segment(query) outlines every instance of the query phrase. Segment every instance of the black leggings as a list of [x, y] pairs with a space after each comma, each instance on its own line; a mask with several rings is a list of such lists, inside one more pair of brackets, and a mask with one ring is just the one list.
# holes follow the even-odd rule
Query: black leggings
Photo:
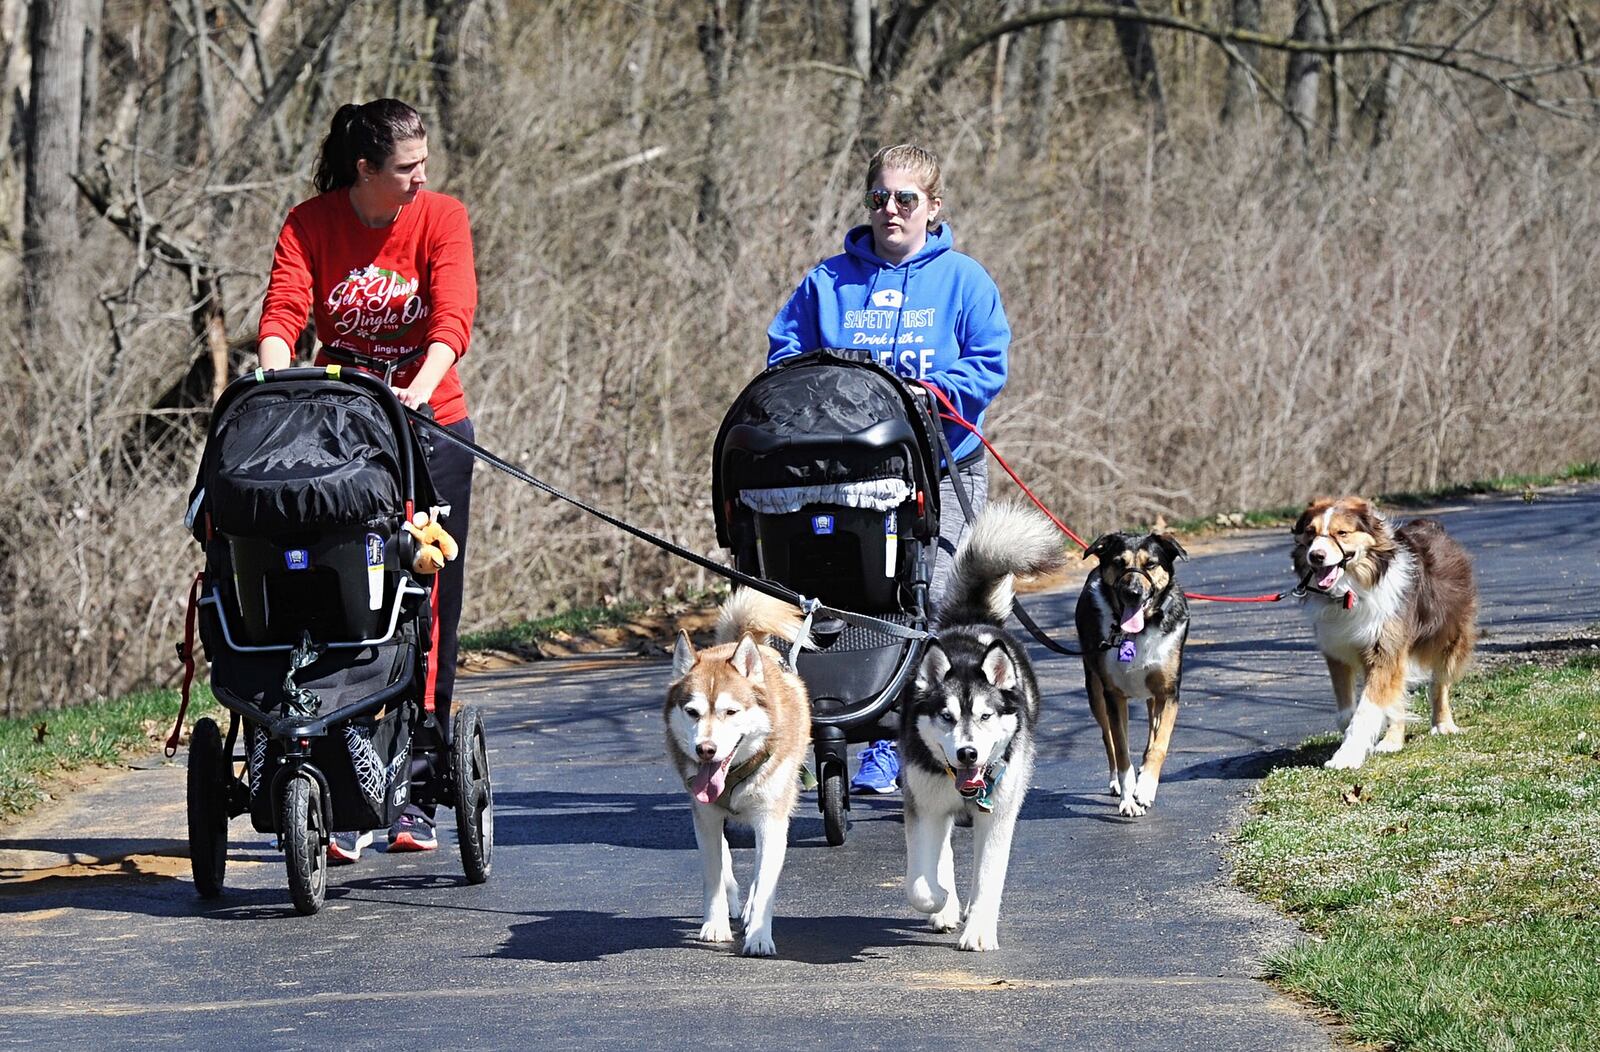
[[[450, 506], [450, 513], [440, 521], [459, 546], [459, 555], [437, 574], [432, 592], [432, 652], [424, 695], [424, 705], [436, 711], [442, 728], [448, 735], [458, 649], [458, 628], [461, 612], [467, 558], [473, 466], [475, 459], [467, 449], [441, 436], [426, 438], [429, 445], [427, 463], [439, 501]], [[475, 429], [469, 417], [446, 427], [451, 433], [470, 442], [475, 440]]]

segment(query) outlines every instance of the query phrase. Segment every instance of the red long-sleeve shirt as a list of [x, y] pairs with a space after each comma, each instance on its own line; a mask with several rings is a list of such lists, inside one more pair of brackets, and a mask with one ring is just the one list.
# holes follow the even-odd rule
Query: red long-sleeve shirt
[[[448, 196], [423, 189], [388, 227], [373, 229], [362, 224], [349, 201], [348, 190], [340, 189], [311, 198], [292, 209], [279, 235], [257, 337], [278, 336], [293, 347], [311, 311], [319, 343], [318, 364], [328, 361], [322, 347], [331, 346], [382, 360], [403, 356], [437, 341], [451, 347], [459, 361], [468, 349], [477, 295], [470, 227], [465, 206]], [[429, 400], [438, 423], [456, 423], [469, 415], [459, 376], [453, 363]], [[421, 357], [391, 381], [403, 388], [421, 367]]]

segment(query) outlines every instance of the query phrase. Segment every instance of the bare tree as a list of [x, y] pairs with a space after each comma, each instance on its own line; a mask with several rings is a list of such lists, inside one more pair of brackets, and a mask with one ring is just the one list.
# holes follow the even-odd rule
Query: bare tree
[[436, 109], [439, 115], [445, 149], [449, 153], [472, 157], [482, 146], [477, 137], [471, 133], [471, 123], [463, 119], [459, 111], [462, 92], [462, 55], [465, 29], [478, 0], [427, 0], [428, 15], [434, 22], [431, 70]]
[[[1284, 95], [1286, 116], [1300, 136], [1303, 146], [1309, 147], [1311, 129], [1317, 118], [1322, 68], [1325, 62], [1324, 53], [1316, 50], [1296, 50], [1291, 53], [1287, 65]], [[1311, 45], [1325, 45], [1328, 40], [1328, 28], [1321, 3], [1317, 0], [1296, 0], [1296, 16], [1291, 39]]]
[[[1256, 84], [1259, 59], [1259, 46], [1252, 41], [1235, 44], [1237, 58], [1228, 63], [1220, 119], [1225, 124], [1232, 122], [1247, 104], [1253, 103], [1257, 97]], [[1261, 0], [1232, 0], [1232, 24], [1235, 29], [1258, 34], [1261, 29]]]
[[1054, 111], [1059, 68], [1066, 37], [1066, 22], [1056, 20], [1044, 28], [1039, 44], [1035, 74], [1035, 85], [1027, 145], [1027, 155], [1035, 158], [1045, 152]]
[[697, 225], [705, 232], [715, 231], [714, 240], [726, 229], [726, 216], [722, 207], [721, 174], [726, 168], [726, 137], [730, 119], [732, 86], [745, 53], [754, 44], [761, 16], [762, 0], [707, 0], [706, 16], [698, 26], [697, 41], [706, 72], [710, 107], [706, 127], [706, 143], [698, 183]]
[[[1399, 58], [1391, 57], [1386, 62], [1375, 89], [1361, 102], [1361, 110], [1367, 111], [1371, 121], [1371, 145], [1376, 148], [1388, 137], [1393, 121], [1393, 111], [1397, 101], [1402, 67]], [[1406, 0], [1399, 13], [1394, 39], [1408, 44], [1413, 37], [1422, 0]]]
[[77, 193], [71, 180], [79, 165], [85, 29], [85, 0], [30, 0], [30, 95], [26, 125], [26, 162], [23, 240], [24, 264], [24, 333], [30, 345], [43, 348], [58, 331], [56, 325], [74, 299], [65, 295], [72, 254], [78, 242]]
[[[1153, 133], [1163, 135], [1167, 126], [1165, 103], [1156, 57], [1148, 26], [1143, 20], [1118, 17], [1112, 21], [1136, 99], [1149, 103]], [[1118, 0], [1118, 6], [1137, 12], [1139, 8], [1136, 0]]]

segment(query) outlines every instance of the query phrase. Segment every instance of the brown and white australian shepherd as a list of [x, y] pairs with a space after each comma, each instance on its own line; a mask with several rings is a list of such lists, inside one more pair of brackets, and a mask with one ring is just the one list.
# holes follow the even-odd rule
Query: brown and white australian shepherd
[[1434, 519], [1416, 519], [1397, 529], [1365, 499], [1349, 496], [1313, 499], [1294, 525], [1293, 565], [1305, 592], [1304, 606], [1328, 666], [1344, 739], [1325, 766], [1343, 769], [1359, 768], [1371, 751], [1396, 752], [1404, 745], [1407, 686], [1429, 682], [1433, 734], [1459, 733], [1451, 713], [1449, 690], [1465, 668], [1475, 643], [1477, 596], [1470, 556]]

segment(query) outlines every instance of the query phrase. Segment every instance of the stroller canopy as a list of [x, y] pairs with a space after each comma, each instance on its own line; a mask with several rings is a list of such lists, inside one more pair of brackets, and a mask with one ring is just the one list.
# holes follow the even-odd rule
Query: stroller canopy
[[[406, 499], [423, 495], [407, 493], [400, 442], [416, 442], [407, 425], [399, 436], [389, 413], [373, 394], [347, 382], [320, 379], [246, 387], [239, 396], [218, 407], [196, 485], [204, 490], [214, 529], [231, 535], [260, 537], [368, 523], [404, 512]], [[419, 450], [409, 459], [419, 470], [424, 460]]]
[[925, 399], [898, 376], [869, 361], [830, 351], [818, 351], [785, 360], [756, 377], [738, 397], [723, 420], [713, 451], [713, 497], [719, 541], [729, 547], [729, 506], [741, 491], [804, 487], [825, 488], [874, 480], [903, 479], [915, 490], [923, 492], [927, 518], [937, 530], [937, 459], [932, 418]]

